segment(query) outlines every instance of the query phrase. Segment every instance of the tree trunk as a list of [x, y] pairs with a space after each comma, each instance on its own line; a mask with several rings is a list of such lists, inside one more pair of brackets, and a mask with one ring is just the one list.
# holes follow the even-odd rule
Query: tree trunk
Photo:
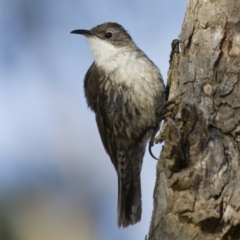
[[164, 145], [157, 166], [157, 176], [154, 194], [154, 207], [148, 240], [193, 240], [240, 239], [240, 149], [240, 30], [240, 0], [189, 0], [180, 38], [181, 53], [178, 48], [179, 41], [175, 40], [173, 44], [173, 51], [171, 55], [168, 77], [169, 95], [165, 116], [165, 120], [159, 141], [164, 140]]

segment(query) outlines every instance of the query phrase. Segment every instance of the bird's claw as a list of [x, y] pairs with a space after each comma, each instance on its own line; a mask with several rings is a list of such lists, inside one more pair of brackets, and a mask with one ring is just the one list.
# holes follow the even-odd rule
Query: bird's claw
[[154, 144], [154, 140], [157, 133], [159, 129], [159, 125], [155, 126], [154, 125], [153, 130], [154, 130], [150, 139], [149, 144], [149, 148], [148, 149], [151, 156], [153, 158], [157, 160], [159, 159], [157, 158], [156, 158], [152, 152], [152, 147]]

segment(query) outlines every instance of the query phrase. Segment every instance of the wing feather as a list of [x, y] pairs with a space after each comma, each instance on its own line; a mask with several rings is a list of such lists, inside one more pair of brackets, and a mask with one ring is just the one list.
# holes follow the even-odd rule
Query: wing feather
[[108, 114], [104, 110], [104, 102], [106, 101], [106, 97], [99, 87], [100, 85], [101, 87], [101, 77], [100, 70], [97, 69], [95, 64], [93, 61], [93, 63], [90, 67], [85, 76], [84, 83], [85, 94], [87, 101], [89, 107], [95, 112], [96, 120], [100, 136], [106, 152], [107, 152], [117, 172], [116, 150], [115, 138], [112, 125], [106, 120], [109, 118], [105, 115]]

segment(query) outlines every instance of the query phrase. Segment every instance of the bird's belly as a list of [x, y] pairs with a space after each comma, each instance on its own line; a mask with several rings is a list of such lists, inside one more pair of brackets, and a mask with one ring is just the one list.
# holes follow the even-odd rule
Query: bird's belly
[[134, 58], [130, 59], [120, 59], [111, 61], [111, 68], [107, 71], [104, 82], [102, 82], [101, 88], [104, 92], [105, 97], [105, 110], [107, 111], [108, 121], [112, 126], [116, 135], [122, 135], [130, 137], [141, 135], [148, 127], [155, 125], [157, 121], [156, 110], [159, 98], [163, 95], [163, 90], [164, 88], [159, 71], [156, 66], [151, 64], [150, 62], [143, 59]]
[[108, 120], [112, 125], [115, 135], [131, 138], [134, 136], [138, 137], [138, 136], [142, 135], [145, 130], [151, 126], [155, 125], [157, 120], [156, 115], [156, 109], [157, 105], [155, 97], [153, 95], [149, 95], [148, 92], [142, 91], [138, 91], [138, 89], [133, 86], [129, 87], [121, 85], [108, 91], [106, 101], [104, 105], [107, 113]]

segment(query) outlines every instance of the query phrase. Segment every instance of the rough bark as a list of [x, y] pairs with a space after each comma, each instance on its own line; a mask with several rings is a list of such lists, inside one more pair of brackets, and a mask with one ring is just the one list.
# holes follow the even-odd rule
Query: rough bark
[[178, 41], [173, 42], [174, 50], [171, 55], [168, 77], [169, 96], [165, 122], [158, 142], [164, 140], [164, 145], [157, 166], [157, 176], [154, 194], [154, 207], [148, 240], [193, 240], [240, 239], [240, 111], [240, 0], [189, 0], [180, 36], [180, 51], [178, 51]]

